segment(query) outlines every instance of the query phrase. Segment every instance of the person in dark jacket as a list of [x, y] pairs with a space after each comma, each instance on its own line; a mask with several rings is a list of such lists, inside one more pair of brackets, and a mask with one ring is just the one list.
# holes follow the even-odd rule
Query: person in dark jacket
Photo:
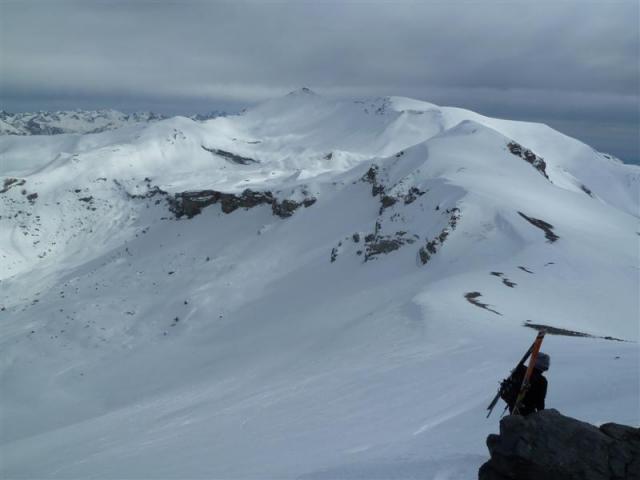
[[[531, 413], [545, 409], [545, 400], [547, 392], [548, 382], [543, 373], [549, 369], [550, 363], [550, 356], [539, 351], [536, 361], [530, 380], [530, 385], [519, 407], [519, 414], [525, 416]], [[521, 383], [526, 372], [526, 367], [522, 366], [514, 372], [514, 377]], [[510, 413], [512, 413], [515, 406], [515, 399], [508, 404]]]

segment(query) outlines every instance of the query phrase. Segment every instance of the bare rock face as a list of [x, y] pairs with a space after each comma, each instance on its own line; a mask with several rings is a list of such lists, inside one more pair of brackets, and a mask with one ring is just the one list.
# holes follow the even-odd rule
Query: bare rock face
[[519, 215], [533, 225], [540, 229], [544, 231], [545, 236], [550, 244], [556, 241], [560, 238], [553, 230], [554, 226], [540, 219], [530, 217], [519, 211], [518, 212]]
[[479, 469], [479, 480], [624, 480], [640, 479], [640, 429], [612, 423], [605, 424], [598, 428], [590, 424], [562, 415], [555, 409], [539, 411], [526, 417], [510, 415], [500, 421], [500, 435], [490, 435], [486, 440], [492, 458]]
[[368, 261], [381, 254], [386, 254], [399, 249], [403, 244], [411, 244], [415, 242], [415, 238], [406, 236], [407, 232], [400, 231], [395, 233], [392, 235], [375, 235], [371, 234], [365, 237], [365, 257], [364, 262]]
[[543, 158], [540, 157], [530, 150], [525, 148], [521, 145], [517, 143], [512, 141], [506, 145], [512, 154], [521, 158], [531, 165], [548, 180], [550, 180], [546, 171], [546, 163]]
[[450, 216], [449, 217], [448, 227], [446, 227], [435, 237], [426, 243], [426, 245], [420, 248], [418, 254], [421, 262], [424, 264], [428, 263], [432, 256], [436, 254], [452, 231], [456, 229], [457, 224], [461, 216], [460, 210], [457, 207], [446, 211]]
[[282, 218], [290, 217], [300, 206], [309, 207], [317, 201], [314, 197], [307, 197], [301, 202], [286, 199], [282, 201], [277, 200], [272, 193], [267, 191], [263, 192], [247, 189], [239, 194], [226, 193], [213, 190], [192, 191], [177, 193], [173, 198], [168, 198], [170, 209], [178, 218], [184, 216], [191, 218], [201, 213], [202, 209], [213, 204], [220, 203], [222, 212], [228, 214], [240, 208], [249, 209], [264, 204], [271, 206], [273, 214]]

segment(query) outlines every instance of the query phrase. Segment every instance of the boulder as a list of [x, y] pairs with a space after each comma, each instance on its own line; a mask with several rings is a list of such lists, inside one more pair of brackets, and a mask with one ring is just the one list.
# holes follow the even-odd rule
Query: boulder
[[640, 429], [612, 423], [604, 424], [599, 428], [587, 423], [560, 414], [557, 410], [551, 409], [538, 412], [525, 417], [512, 415], [505, 417], [500, 421], [500, 435], [489, 435], [486, 442], [492, 458], [479, 469], [479, 480], [624, 480], [640, 479]]

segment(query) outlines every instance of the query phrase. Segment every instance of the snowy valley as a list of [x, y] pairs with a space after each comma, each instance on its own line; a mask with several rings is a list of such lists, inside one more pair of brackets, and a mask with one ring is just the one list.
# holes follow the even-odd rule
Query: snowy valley
[[553, 327], [542, 348], [552, 357], [547, 405], [586, 421], [640, 424], [639, 309], [640, 167], [628, 165], [544, 125], [491, 118], [466, 110], [396, 96], [353, 101], [328, 98], [304, 88], [236, 115], [207, 119], [153, 118], [96, 125], [104, 131], [81, 129], [55, 135], [18, 135], [1, 125], [0, 150], [0, 470], [4, 478], [142, 478], [347, 479], [396, 478], [471, 479], [488, 456], [484, 438], [497, 429], [499, 412], [485, 420], [485, 409], [498, 385], [531, 342], [538, 327]]

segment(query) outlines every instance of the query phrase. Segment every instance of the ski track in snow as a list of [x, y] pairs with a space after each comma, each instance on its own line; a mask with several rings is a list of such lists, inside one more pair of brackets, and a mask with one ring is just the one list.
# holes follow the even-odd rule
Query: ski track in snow
[[[552, 355], [547, 404], [583, 421], [640, 424], [638, 325], [638, 195], [640, 168], [624, 164], [544, 125], [493, 119], [468, 111], [397, 97], [354, 102], [329, 99], [300, 90], [239, 115], [198, 122], [179, 117], [93, 134], [0, 138], [0, 182], [16, 177], [27, 182], [0, 194], [0, 475], [4, 478], [56, 478], [429, 479], [456, 480], [473, 478], [487, 457], [486, 436], [497, 431], [501, 405], [485, 420], [485, 407], [534, 336], [526, 321], [625, 341], [547, 335], [542, 350]], [[221, 200], [192, 218], [175, 218], [166, 200], [183, 191], [210, 190], [240, 196], [245, 188], [270, 192], [278, 206], [287, 200], [301, 204], [287, 217], [274, 216], [274, 203], [223, 213]], [[240, 165], [212, 152], [221, 151], [260, 162]], [[501, 314], [496, 315], [464, 299], [469, 292]], [[511, 141], [532, 154], [515, 154]]]

